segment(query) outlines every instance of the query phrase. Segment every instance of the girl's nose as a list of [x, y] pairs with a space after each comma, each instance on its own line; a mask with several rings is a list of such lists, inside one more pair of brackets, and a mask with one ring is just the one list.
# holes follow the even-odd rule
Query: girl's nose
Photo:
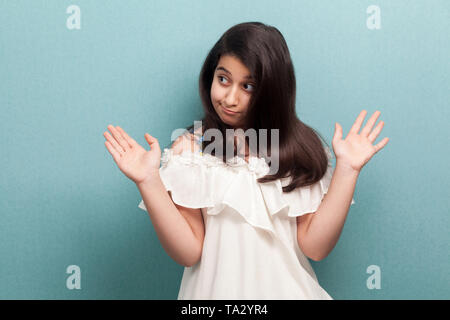
[[228, 106], [237, 105], [238, 101], [238, 88], [234, 86], [231, 86], [229, 92], [228, 90], [227, 96], [225, 101], [227, 105]]

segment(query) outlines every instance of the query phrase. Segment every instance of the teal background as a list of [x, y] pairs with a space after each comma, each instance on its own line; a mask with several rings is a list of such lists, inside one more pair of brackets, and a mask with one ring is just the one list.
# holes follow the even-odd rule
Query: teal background
[[[385, 126], [376, 143], [386, 136], [391, 140], [363, 169], [358, 180], [352, 206], [338, 244], [326, 259], [312, 263], [320, 283], [334, 299], [450, 299], [449, 218], [449, 169], [450, 7], [450, 1], [233, 1], [11, 1], [0, 0], [0, 165], [0, 299], [176, 299], [183, 269], [163, 251], [147, 213], [137, 207], [141, 197], [134, 183], [120, 172], [104, 144], [107, 124], [119, 125], [149, 150], [143, 135], [148, 132], [158, 138], [161, 146], [169, 144], [172, 130], [188, 126], [202, 117], [198, 87], [198, 77], [205, 55], [228, 28], [240, 22], [259, 21], [275, 26], [282, 32], [289, 46], [297, 78], [297, 112], [300, 119], [320, 132], [331, 145], [335, 121], [343, 126], [345, 136], [361, 110], [368, 109], [368, 117], [379, 109]], [[81, 290], [66, 289], [66, 267], [77, 264], [81, 269]], [[381, 30], [370, 30], [366, 27], [367, 7], [374, 4], [381, 8]], [[66, 29], [67, 9], [73, 3], [81, 8], [81, 30]], [[381, 267], [381, 289], [368, 290], [366, 268], [372, 264]]]

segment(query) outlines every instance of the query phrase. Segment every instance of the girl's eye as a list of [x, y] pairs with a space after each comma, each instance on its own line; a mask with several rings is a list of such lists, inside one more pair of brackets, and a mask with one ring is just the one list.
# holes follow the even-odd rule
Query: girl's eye
[[225, 82], [221, 82], [221, 79], [225, 79], [226, 78], [222, 76], [218, 76], [219, 82], [223, 83]]
[[247, 86], [251, 86], [253, 89], [249, 91], [253, 91], [254, 89], [255, 86], [252, 84], [246, 84]]
[[[255, 87], [255, 85], [248, 83], [249, 84], [245, 84], [245, 86], [250, 86], [253, 88], [250, 90], [246, 89], [249, 91], [253, 91]], [[220, 83], [224, 83], [226, 82], [222, 82], [221, 79], [225, 79], [226, 81], [226, 78], [222, 76], [219, 75], [218, 78]]]

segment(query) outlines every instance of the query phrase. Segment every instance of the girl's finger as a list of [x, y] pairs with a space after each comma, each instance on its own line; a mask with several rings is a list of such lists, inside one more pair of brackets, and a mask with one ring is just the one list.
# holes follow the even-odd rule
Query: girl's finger
[[125, 141], [125, 140], [121, 134], [114, 126], [110, 125], [109, 124], [108, 128], [111, 132], [115, 139], [118, 143], [123, 149], [125, 151], [130, 148], [127, 141]]
[[363, 109], [357, 118], [355, 122], [351, 128], [349, 133], [359, 134], [358, 133], [359, 131], [366, 115], [367, 113], [367, 111]]
[[361, 135], [364, 136], [368, 136], [372, 129], [376, 121], [380, 114], [380, 111], [377, 110], [370, 118], [367, 122], [363, 129], [362, 128]]
[[105, 137], [108, 141], [119, 154], [122, 155], [125, 151], [117, 142], [108, 132], [105, 132], [104, 135]]
[[343, 131], [342, 127], [339, 123], [335, 122], [335, 133], [333, 137], [334, 140], [338, 141], [342, 139]]
[[105, 146], [106, 146], [108, 150], [111, 154], [116, 163], [119, 161], [121, 156], [120, 155], [114, 148], [109, 141], [105, 141]]
[[385, 137], [387, 138], [385, 138], [376, 145], [375, 146], [375, 151], [376, 149], [375, 153], [377, 153], [379, 151], [388, 143], [389, 139], [390, 138]]
[[127, 142], [129, 145], [131, 149], [133, 147], [138, 143], [128, 135], [121, 127], [117, 126], [116, 127], [116, 128], [121, 134]]
[[380, 133], [384, 125], [384, 122], [382, 121], [380, 121], [373, 131], [372, 131], [368, 137], [369, 141], [372, 143], [374, 142]]

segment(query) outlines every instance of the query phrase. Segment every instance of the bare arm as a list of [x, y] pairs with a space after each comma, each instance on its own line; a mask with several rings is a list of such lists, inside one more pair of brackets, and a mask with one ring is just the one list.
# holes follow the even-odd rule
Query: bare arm
[[315, 261], [319, 261], [325, 258], [332, 250], [335, 246], [340, 236], [348, 213], [358, 176], [357, 172], [347, 170], [337, 166], [332, 177], [328, 191], [318, 209], [315, 213], [304, 215], [297, 218], [297, 237], [299, 246], [306, 255]]
[[158, 237], [164, 249], [172, 259], [184, 266], [189, 267], [197, 263], [201, 256], [204, 232], [202, 234], [202, 228], [203, 221], [198, 219], [201, 215], [200, 209], [193, 209], [181, 207], [179, 208], [184, 211], [184, 215], [179, 211], [166, 190], [160, 178], [159, 173], [155, 173], [153, 177], [148, 182], [137, 185]]
[[[157, 139], [148, 134], [144, 135], [151, 148], [147, 150], [142, 147], [121, 128], [109, 125], [108, 129], [112, 132], [105, 132], [105, 145], [121, 171], [136, 184], [155, 228], [158, 237], [164, 249], [177, 263], [189, 267], [196, 263], [200, 258], [203, 244], [204, 228], [200, 209], [185, 208], [174, 204], [163, 183], [159, 174], [161, 151]], [[191, 140], [184, 137], [179, 137], [172, 149], [176, 154], [188, 148], [192, 149], [194, 145]]]
[[[201, 209], [197, 208], [187, 208], [174, 203], [169, 191], [168, 193], [159, 175], [159, 171], [153, 172], [154, 176], [143, 183], [137, 185], [163, 248], [177, 262], [187, 267], [193, 266], [200, 260], [202, 252], [205, 231]], [[186, 150], [193, 152], [199, 151], [195, 144], [193, 135], [182, 135], [176, 139], [171, 148], [174, 154], [179, 154]]]
[[377, 126], [373, 128], [380, 112], [376, 111], [370, 118], [361, 130], [362, 125], [367, 112], [366, 110], [362, 110], [358, 116], [345, 139], [343, 139], [343, 130], [339, 123], [335, 123], [335, 132], [332, 143], [334, 152], [336, 156], [336, 168], [333, 174], [328, 191], [318, 209], [313, 215], [307, 215], [298, 219], [298, 229], [297, 234], [299, 245], [306, 255], [317, 261], [326, 257], [334, 247], [338, 240], [344, 225], [348, 212], [359, 174], [365, 164], [378, 152], [386, 145], [389, 140], [387, 137], [381, 140], [378, 144], [374, 145], [376, 139], [384, 126], [384, 122], [380, 121]]

